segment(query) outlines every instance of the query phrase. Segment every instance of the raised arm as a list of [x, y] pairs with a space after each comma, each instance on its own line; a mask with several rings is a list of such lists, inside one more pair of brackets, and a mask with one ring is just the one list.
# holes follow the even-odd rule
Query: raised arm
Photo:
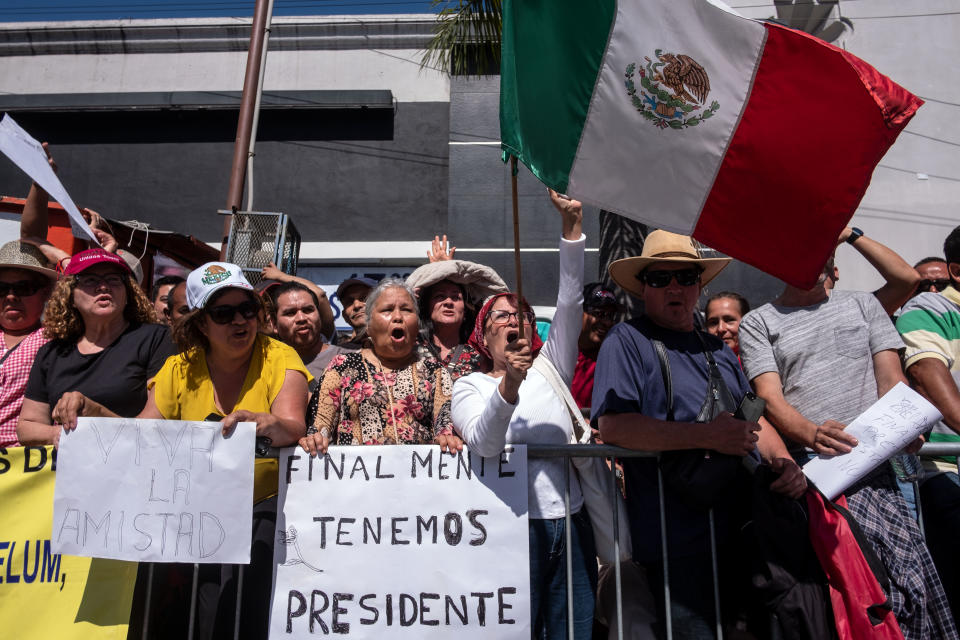
[[585, 238], [582, 233], [582, 204], [578, 201], [566, 198], [550, 190], [551, 201], [562, 217], [562, 236], [559, 249], [559, 259], [560, 263], [557, 305], [549, 336], [543, 351], [568, 385], [572, 379], [577, 357], [577, 342], [582, 323], [583, 267], [584, 260]]
[[[48, 230], [48, 213], [49, 195], [35, 181], [31, 187], [25, 203], [20, 222], [20, 237], [31, 237], [46, 238]], [[44, 142], [42, 146], [47, 155], [49, 166], [56, 172], [57, 166], [50, 153], [48, 143]]]
[[[921, 279], [919, 274], [893, 250], [865, 235], [860, 235], [851, 245], [878, 271], [885, 281], [884, 285], [874, 293], [888, 315], [893, 315], [912, 295]], [[838, 239], [838, 245], [848, 240], [852, 233], [852, 227], [846, 227], [841, 233]]]

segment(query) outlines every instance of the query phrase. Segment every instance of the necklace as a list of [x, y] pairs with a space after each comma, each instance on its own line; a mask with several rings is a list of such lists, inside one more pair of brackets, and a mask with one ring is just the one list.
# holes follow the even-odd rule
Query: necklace
[[[390, 412], [390, 417], [388, 421], [388, 426], [393, 423], [395, 441], [399, 442], [397, 431], [396, 415], [394, 407], [394, 401], [392, 388], [397, 382], [398, 373], [404, 368], [389, 370], [393, 375], [393, 383], [388, 382], [387, 375], [384, 371], [385, 368], [377, 355], [372, 350], [368, 350], [372, 359], [364, 358], [369, 362], [375, 366], [377, 371], [383, 379], [383, 383], [386, 388]], [[416, 367], [416, 359], [412, 363], [405, 368], [409, 367], [412, 379], [414, 396], [416, 396], [418, 388], [418, 383]], [[372, 384], [368, 367], [364, 367], [367, 382]]]

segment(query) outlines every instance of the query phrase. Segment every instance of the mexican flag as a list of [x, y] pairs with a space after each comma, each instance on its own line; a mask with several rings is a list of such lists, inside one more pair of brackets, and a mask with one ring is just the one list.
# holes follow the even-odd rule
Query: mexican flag
[[572, 197], [663, 229], [693, 236], [702, 243], [801, 287], [811, 287], [862, 197], [875, 166], [923, 102], [852, 54], [799, 31], [746, 19], [704, 0], [505, 0], [503, 19], [500, 120], [503, 150], [523, 162], [543, 183]]

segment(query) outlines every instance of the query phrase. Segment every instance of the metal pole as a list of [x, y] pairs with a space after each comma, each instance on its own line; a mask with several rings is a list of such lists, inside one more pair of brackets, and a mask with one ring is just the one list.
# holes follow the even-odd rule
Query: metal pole
[[197, 604], [197, 597], [199, 577], [199, 564], [194, 563], [191, 593], [191, 601], [189, 614], [188, 633], [188, 639], [193, 640], [194, 634]]
[[665, 627], [667, 640], [672, 640], [672, 623], [671, 602], [669, 580], [669, 569], [667, 539], [667, 533], [665, 513], [665, 505], [664, 484], [658, 456], [657, 465], [658, 490], [659, 500], [661, 542], [662, 550], [663, 578], [663, 585], [665, 608]]
[[[268, 0], [256, 0], [241, 103], [239, 112], [237, 133], [234, 150], [226, 208], [234, 212], [241, 209], [246, 160], [252, 129], [254, 109], [258, 82], [260, 77], [260, 68], [267, 20]], [[232, 215], [224, 216], [223, 231], [220, 259], [225, 257], [226, 244], [232, 222]]]
[[612, 484], [613, 492], [612, 500], [613, 502], [613, 518], [614, 540], [615, 574], [616, 611], [617, 617], [617, 636], [618, 640], [623, 640], [622, 590], [622, 581], [620, 559], [619, 514], [619, 508], [620, 500], [616, 469], [616, 459], [611, 459], [611, 463], [610, 467], [613, 480]]
[[147, 640], [148, 634], [152, 592], [154, 573], [154, 563], [147, 563], [147, 583], [141, 636], [142, 640]]
[[[520, 250], [519, 227], [518, 198], [518, 171], [517, 158], [512, 155], [510, 159], [512, 197], [514, 252], [516, 283], [517, 307], [519, 312], [523, 312], [522, 276]], [[519, 330], [519, 338], [524, 339], [524, 323], [522, 318], [518, 318]]]
[[241, 606], [241, 599], [243, 587], [244, 571], [244, 565], [239, 565], [235, 610], [235, 623], [233, 636], [234, 640], [238, 640], [240, 633], [240, 624], [242, 607]]
[[266, 23], [260, 61], [259, 78], [256, 91], [256, 96], [253, 114], [253, 118], [247, 156], [247, 172], [246, 176], [247, 194], [247, 200], [245, 210], [252, 211], [254, 199], [254, 161], [258, 127], [266, 67], [266, 62], [269, 46], [274, 0], [268, 0]]
[[719, 578], [714, 515], [713, 509], [709, 508], [708, 513], [711, 555], [713, 583], [714, 602], [716, 619], [716, 631], [718, 640], [722, 640], [723, 636], [722, 623], [720, 607], [719, 584]]
[[568, 630], [567, 636], [569, 640], [574, 640], [573, 585], [572, 541], [570, 505], [570, 466], [572, 463], [569, 457], [564, 459], [565, 463], [564, 485], [565, 517], [566, 577], [567, 612]]

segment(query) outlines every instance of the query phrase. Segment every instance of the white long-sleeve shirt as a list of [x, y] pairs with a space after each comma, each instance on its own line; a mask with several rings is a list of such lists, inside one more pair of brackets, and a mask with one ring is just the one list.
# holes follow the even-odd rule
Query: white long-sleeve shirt
[[[565, 444], [571, 442], [572, 426], [570, 414], [563, 400], [557, 396], [549, 382], [536, 369], [530, 369], [519, 388], [517, 404], [510, 404], [501, 395], [498, 389], [501, 379], [477, 372], [460, 378], [454, 383], [452, 401], [452, 417], [455, 428], [470, 448], [485, 457], [499, 454], [507, 443], [526, 444]], [[569, 385], [573, 376], [577, 358], [577, 343], [582, 324], [583, 280], [585, 236], [575, 241], [561, 240], [559, 250], [560, 271], [557, 304], [548, 339], [537, 357], [547, 357], [554, 365], [564, 382]], [[558, 458], [532, 458], [528, 460], [529, 482], [529, 519], [554, 519], [565, 517], [563, 485], [565, 465], [569, 465], [571, 513], [579, 512], [583, 502], [578, 480], [570, 461]]]

